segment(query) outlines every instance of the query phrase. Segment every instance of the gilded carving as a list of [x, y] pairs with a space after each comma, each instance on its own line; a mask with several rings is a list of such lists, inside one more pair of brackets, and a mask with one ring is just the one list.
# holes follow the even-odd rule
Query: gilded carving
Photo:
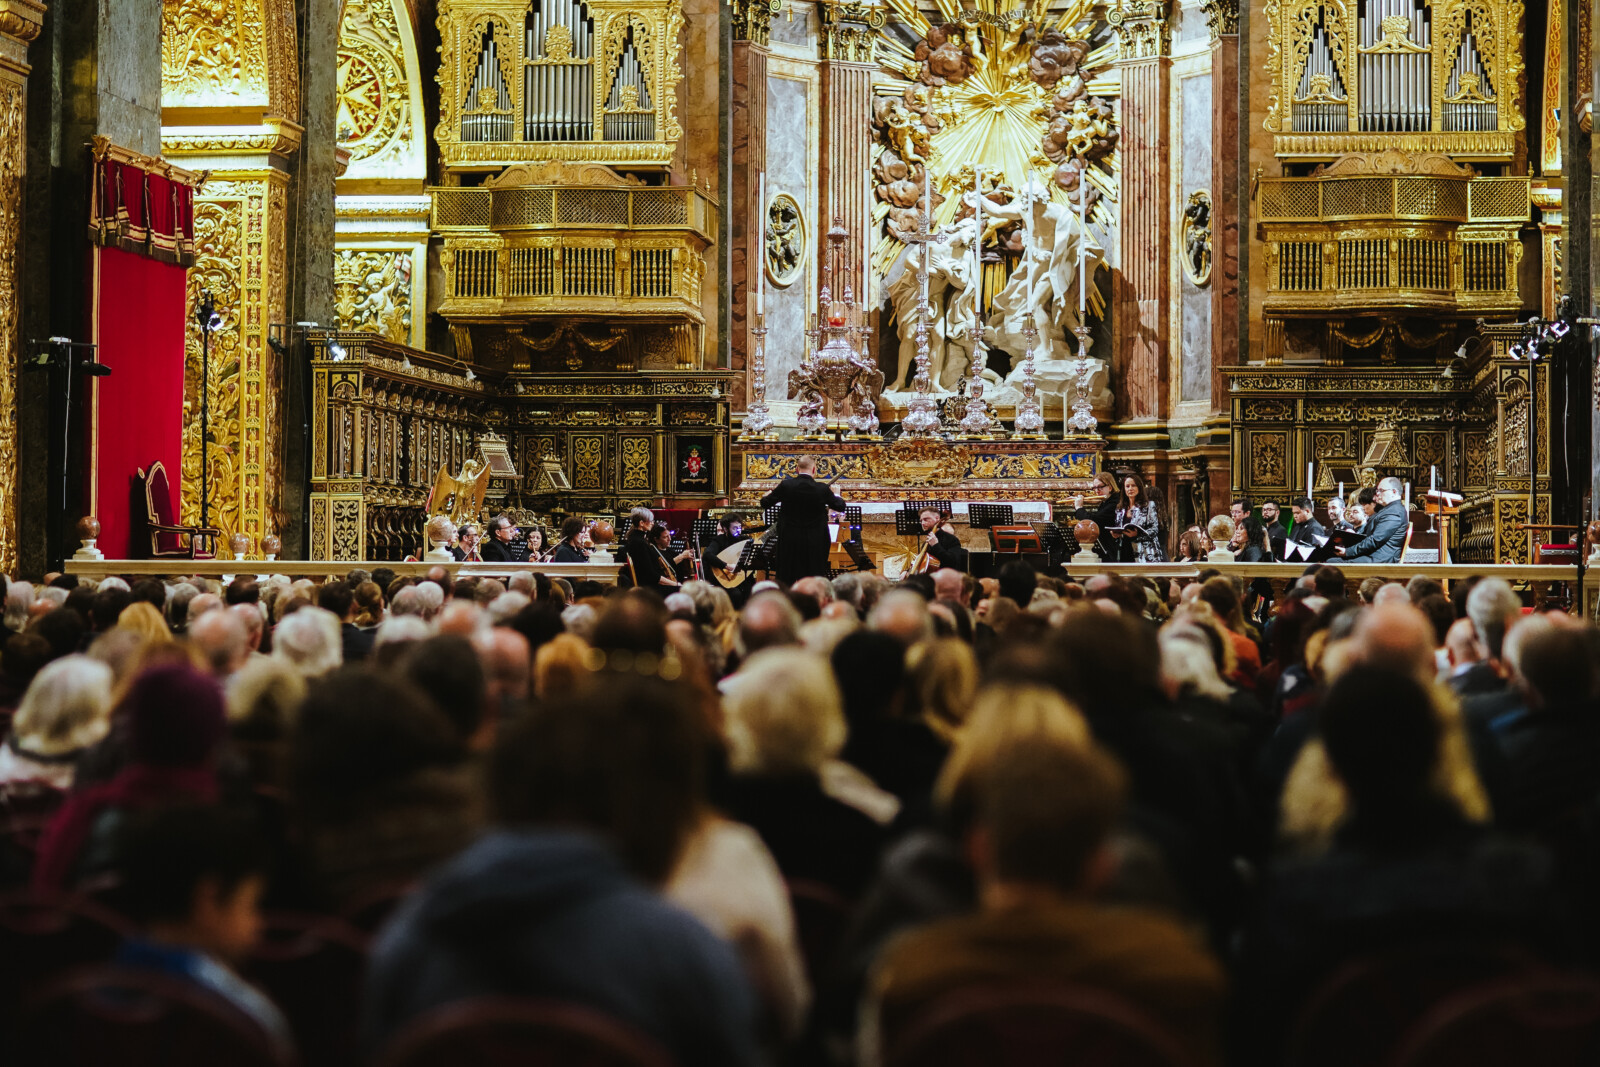
[[604, 437], [588, 435], [573, 435], [572, 440], [572, 466], [571, 479], [575, 490], [583, 491], [599, 491], [603, 490], [604, 476], [603, 467]]
[[17, 275], [21, 214], [21, 184], [25, 163], [25, 90], [22, 84], [0, 77], [0, 484], [10, 488], [0, 494], [0, 573], [15, 573], [18, 555], [17, 474], [16, 376], [18, 360], [20, 316]]
[[1119, 6], [1109, 10], [1106, 17], [1116, 34], [1119, 48], [1118, 58], [1124, 60], [1157, 58], [1170, 54], [1171, 36], [1165, 0], [1129, 0]]
[[619, 489], [623, 491], [648, 491], [652, 488], [650, 475], [651, 455], [651, 438], [626, 436], [620, 439], [620, 466]]
[[782, 0], [730, 0], [730, 19], [732, 26], [732, 35], [735, 40], [746, 40], [764, 47], [769, 44], [771, 17], [782, 9]]
[[1211, 40], [1215, 42], [1222, 36], [1236, 36], [1238, 32], [1239, 10], [1239, 0], [1202, 0], [1201, 8], [1206, 20]]
[[420, 128], [420, 99], [413, 81], [416, 68], [409, 13], [404, 0], [345, 0], [341, 21], [338, 57], [338, 131], [340, 146], [351, 152], [351, 161], [344, 177], [383, 176], [425, 176], [422, 146], [415, 142]]
[[162, 101], [164, 106], [208, 107], [250, 105], [263, 105], [269, 114], [288, 117], [298, 115], [299, 94], [295, 15], [292, 0], [164, 0], [161, 43], [163, 74]]
[[1251, 455], [1251, 477], [1254, 485], [1264, 487], [1277, 487], [1287, 484], [1285, 472], [1286, 468], [1287, 435], [1283, 433], [1267, 433], [1255, 432], [1249, 436]]
[[410, 250], [380, 250], [372, 251], [341, 249], [334, 254], [334, 288], [336, 321], [339, 330], [369, 332], [399, 344], [409, 344], [412, 326], [412, 254]]

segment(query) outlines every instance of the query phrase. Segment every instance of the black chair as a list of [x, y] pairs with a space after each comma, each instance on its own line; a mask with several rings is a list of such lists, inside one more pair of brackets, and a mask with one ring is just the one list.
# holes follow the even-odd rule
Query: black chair
[[903, 1032], [883, 1034], [885, 1067], [1094, 1067], [1188, 1067], [1196, 1061], [1175, 1038], [1141, 1009], [1111, 994], [1089, 988], [1067, 985], [1002, 985], [965, 988], [942, 997], [903, 1028]]
[[463, 1000], [426, 1014], [399, 1033], [377, 1061], [379, 1067], [629, 1067], [672, 1067], [673, 1060], [655, 1041], [630, 1026], [588, 1007], [555, 1001], [510, 997]]
[[188, 981], [164, 974], [103, 966], [75, 973], [50, 984], [24, 1006], [7, 1059], [20, 1067], [240, 1067], [290, 1067], [294, 1062], [290, 1050], [279, 1049], [258, 1024], [224, 999]]
[[1489, 984], [1456, 995], [1435, 1006], [1405, 1037], [1393, 1062], [1396, 1067], [1498, 1067], [1512, 1063], [1522, 1067], [1564, 1067], [1568, 1065], [1600, 1063], [1600, 983], [1593, 978], [1541, 973]]
[[72, 968], [109, 961], [132, 928], [124, 919], [94, 902], [79, 898], [44, 899], [26, 891], [0, 896], [0, 1021], [9, 1022], [27, 994], [49, 979]]
[[289, 913], [268, 913], [264, 918], [261, 940], [242, 968], [242, 975], [271, 997], [288, 1019], [306, 1067], [338, 1067], [360, 1061], [358, 1025], [367, 954], [367, 936], [344, 920], [333, 916]]

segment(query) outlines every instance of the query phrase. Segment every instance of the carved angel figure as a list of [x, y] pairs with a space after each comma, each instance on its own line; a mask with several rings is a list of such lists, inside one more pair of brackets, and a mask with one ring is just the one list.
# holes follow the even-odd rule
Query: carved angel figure
[[799, 265], [802, 254], [798, 239], [800, 234], [800, 216], [794, 205], [787, 200], [780, 199], [772, 204], [767, 221], [765, 240], [768, 267], [777, 278], [784, 279]]
[[928, 258], [929, 290], [929, 328], [927, 338], [929, 353], [929, 378], [936, 395], [952, 390], [964, 375], [970, 361], [972, 328], [976, 311], [971, 266], [971, 243], [974, 238], [975, 220], [971, 215], [944, 230], [945, 241], [909, 245], [905, 254], [885, 279], [885, 290], [896, 310], [900, 342], [898, 368], [891, 391], [910, 389], [915, 371], [920, 283], [919, 272], [925, 252]]
[[913, 57], [923, 66], [919, 80], [928, 85], [960, 84], [982, 65], [981, 55], [976, 49], [982, 46], [975, 43], [982, 38], [970, 33], [960, 23], [947, 23], [929, 28], [926, 39], [917, 46]]
[[1036, 83], [1048, 90], [1054, 89], [1061, 78], [1078, 76], [1080, 66], [1090, 50], [1090, 42], [1070, 39], [1062, 30], [1052, 27], [1042, 32], [1028, 62], [1029, 74]]

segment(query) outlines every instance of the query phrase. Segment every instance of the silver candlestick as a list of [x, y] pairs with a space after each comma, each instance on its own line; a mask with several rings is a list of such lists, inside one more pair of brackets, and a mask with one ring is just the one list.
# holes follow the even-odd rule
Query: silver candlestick
[[929, 288], [929, 256], [932, 244], [944, 241], [944, 237], [931, 231], [932, 219], [931, 187], [926, 166], [924, 172], [924, 209], [919, 216], [918, 234], [905, 238], [908, 242], [919, 246], [921, 254], [918, 275], [920, 291], [917, 313], [915, 394], [902, 421], [902, 436], [925, 439], [939, 436], [940, 423], [937, 407], [931, 396], [932, 386], [929, 370], [929, 350], [928, 337], [930, 325]]
[[766, 400], [766, 377], [764, 339], [768, 331], [764, 324], [764, 313], [755, 316], [755, 326], [751, 328], [750, 333], [754, 340], [751, 364], [752, 369], [751, 396], [743, 422], [739, 441], [760, 441], [777, 440], [777, 435], [773, 430], [773, 423]]
[[1066, 420], [1066, 436], [1075, 439], [1099, 439], [1097, 420], [1092, 412], [1092, 406], [1089, 396], [1089, 385], [1095, 369], [1095, 362], [1087, 356], [1092, 341], [1087, 323], [1080, 321], [1074, 330], [1079, 342], [1078, 357], [1071, 362], [1075, 389], [1070, 412]]
[[1040, 402], [1036, 394], [1034, 347], [1037, 339], [1037, 332], [1031, 310], [1023, 331], [1026, 343], [1023, 369], [1023, 396], [1017, 407], [1011, 440], [1045, 440], [1044, 423]]

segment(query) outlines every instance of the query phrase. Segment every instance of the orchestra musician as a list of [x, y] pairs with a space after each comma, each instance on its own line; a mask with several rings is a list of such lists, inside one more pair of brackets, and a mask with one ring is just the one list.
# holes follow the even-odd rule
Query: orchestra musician
[[481, 557], [484, 562], [524, 562], [521, 546], [514, 543], [519, 531], [508, 515], [502, 513], [489, 521], [489, 538], [483, 542], [480, 548]]
[[655, 525], [653, 512], [648, 508], [636, 507], [629, 513], [634, 525], [626, 540], [627, 557], [626, 572], [630, 573], [637, 588], [669, 591], [677, 587], [678, 583], [670, 566], [654, 546], [652, 531]]
[[550, 559], [552, 563], [584, 563], [589, 561], [589, 525], [579, 516], [571, 516], [562, 523], [561, 538]]
[[693, 579], [694, 553], [687, 548], [675, 555], [672, 551], [672, 531], [663, 524], [656, 524], [651, 531], [651, 544], [662, 565], [665, 577], [670, 575], [674, 580], [672, 584], [676, 586]]
[[799, 457], [796, 474], [783, 480], [760, 501], [763, 510], [781, 504], [776, 531], [778, 539], [776, 547], [778, 579], [786, 585], [805, 577], [827, 576], [829, 544], [828, 520], [830, 510], [843, 511], [847, 503], [828, 486], [815, 480], [816, 457], [808, 454]]
[[526, 541], [528, 562], [544, 562], [548, 560], [549, 553], [545, 552], [544, 541], [544, 531], [535, 525], [527, 531]]
[[480, 544], [482, 536], [482, 529], [475, 523], [467, 523], [462, 526], [458, 532], [458, 544], [450, 549], [456, 561], [465, 562], [482, 562]]
[[749, 596], [750, 581], [730, 585], [739, 573], [720, 558], [720, 554], [745, 539], [742, 519], [736, 515], [726, 515], [718, 519], [719, 528], [718, 533], [705, 542], [702, 548], [702, 560], [703, 572], [707, 579], [716, 579], [726, 590], [735, 608], [740, 609]]
[[962, 546], [954, 528], [938, 510], [933, 508], [924, 508], [919, 515], [925, 543], [919, 554], [919, 564], [915, 569], [921, 571], [945, 568], [966, 571], [968, 563], [968, 553]]

